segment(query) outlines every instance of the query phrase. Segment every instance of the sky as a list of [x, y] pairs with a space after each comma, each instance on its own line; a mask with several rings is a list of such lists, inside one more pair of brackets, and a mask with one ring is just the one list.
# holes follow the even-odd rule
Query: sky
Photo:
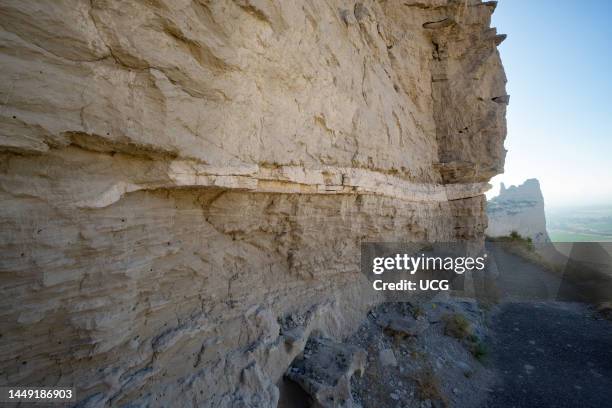
[[499, 47], [508, 80], [507, 91], [511, 96], [507, 112], [508, 133], [505, 145], [507, 151], [505, 173], [494, 178], [491, 183], [495, 187], [486, 195], [495, 196], [499, 191], [499, 182], [504, 182], [506, 186], [519, 184], [530, 177], [539, 179], [547, 208], [571, 206], [612, 205], [612, 1], [604, 0], [500, 0], [493, 16], [492, 25], [509, 36]]

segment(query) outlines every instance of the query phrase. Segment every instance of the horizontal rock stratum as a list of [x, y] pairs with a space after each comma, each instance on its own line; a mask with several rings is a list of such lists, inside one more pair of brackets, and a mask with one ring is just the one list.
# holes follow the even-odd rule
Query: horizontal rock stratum
[[[359, 271], [359, 249], [361, 241], [483, 241], [486, 221], [484, 192], [489, 178], [503, 170], [506, 104], [505, 77], [496, 46], [505, 38], [489, 25], [495, 2], [441, 0], [300, 2], [255, 0], [183, 1], [6, 1], [0, 3], [0, 188], [1, 256], [0, 385], [76, 386], [80, 406], [275, 406], [278, 396], [277, 382], [314, 332], [337, 339], [352, 332], [366, 309], [379, 301], [365, 290], [367, 283]], [[290, 332], [283, 332], [279, 323], [289, 316], [302, 322]]]

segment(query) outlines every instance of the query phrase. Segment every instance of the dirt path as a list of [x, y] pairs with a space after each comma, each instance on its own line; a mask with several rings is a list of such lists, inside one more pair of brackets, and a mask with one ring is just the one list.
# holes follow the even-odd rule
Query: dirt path
[[498, 373], [500, 381], [490, 394], [486, 407], [542, 408], [547, 407], [612, 407], [612, 323], [597, 318], [586, 304], [554, 301], [560, 282], [560, 278], [516, 256], [497, 249], [496, 257], [500, 274], [498, 278], [502, 292], [502, 302], [492, 314], [490, 321], [491, 334], [489, 362]]
[[501, 245], [487, 245], [487, 249], [494, 259], [499, 275], [495, 277], [496, 285], [500, 291], [501, 302], [535, 300], [539, 301], [546, 300], [558, 300], [558, 296], [561, 285], [561, 276], [552, 273], [545, 270], [541, 267], [518, 256], [505, 251]]

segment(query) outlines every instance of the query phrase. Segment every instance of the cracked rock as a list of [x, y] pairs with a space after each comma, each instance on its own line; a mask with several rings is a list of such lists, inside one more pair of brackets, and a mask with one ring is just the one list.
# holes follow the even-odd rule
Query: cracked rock
[[350, 408], [356, 406], [352, 398], [350, 386], [350, 380], [355, 372], [364, 373], [367, 355], [365, 351], [356, 346], [338, 343], [326, 338], [310, 338], [307, 343], [302, 355], [295, 360], [287, 372], [286, 377], [300, 385], [303, 390], [310, 395], [318, 407]]

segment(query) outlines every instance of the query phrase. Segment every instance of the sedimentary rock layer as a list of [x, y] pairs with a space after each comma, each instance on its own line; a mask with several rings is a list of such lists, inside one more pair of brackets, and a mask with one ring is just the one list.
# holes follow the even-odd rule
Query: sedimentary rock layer
[[[75, 385], [82, 406], [150, 405], [273, 406], [279, 395], [275, 384], [315, 331], [335, 338], [349, 333], [366, 308], [379, 300], [369, 294], [359, 270], [359, 243], [366, 240], [423, 241], [482, 240], [486, 222], [483, 194], [488, 179], [503, 167], [505, 124], [505, 79], [496, 46], [502, 40], [489, 25], [494, 2], [431, 0], [394, 2], [225, 0], [217, 1], [66, 1], [4, 1], [0, 6], [0, 212], [1, 321], [1, 385]], [[296, 322], [289, 331], [282, 323], [289, 317]]]
[[492, 237], [498, 237], [507, 236], [514, 232], [526, 238], [530, 238], [535, 244], [551, 242], [546, 229], [546, 220], [543, 196], [538, 179], [528, 179], [523, 184], [507, 188], [501, 182], [500, 194], [489, 201], [487, 211], [489, 221], [486, 234]]

